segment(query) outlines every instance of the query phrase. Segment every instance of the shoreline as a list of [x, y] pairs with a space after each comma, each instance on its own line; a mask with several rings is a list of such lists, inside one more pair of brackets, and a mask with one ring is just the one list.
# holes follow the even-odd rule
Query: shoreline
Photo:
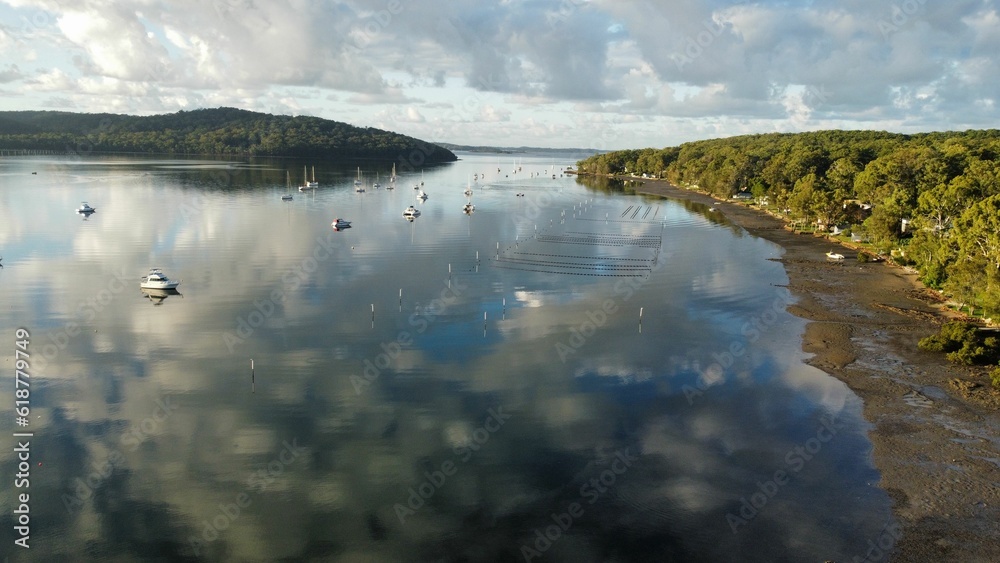
[[[637, 193], [704, 203], [752, 235], [768, 240], [784, 248], [781, 261], [789, 278], [788, 288], [798, 300], [786, 310], [807, 321], [802, 348], [813, 356], [806, 361], [846, 384], [864, 402], [863, 417], [872, 425], [867, 435], [873, 446], [872, 462], [881, 475], [879, 485], [892, 500], [892, 512], [903, 534], [890, 548], [889, 558], [873, 556], [865, 561], [1000, 561], [1000, 449], [1000, 394], [991, 389], [982, 369], [951, 365], [943, 356], [918, 350], [917, 340], [935, 332], [941, 323], [958, 315], [945, 307], [939, 295], [923, 286], [915, 275], [887, 262], [856, 262], [857, 250], [817, 235], [791, 233], [782, 220], [760, 210], [677, 187], [666, 181], [646, 179], [632, 189]], [[840, 262], [827, 261], [825, 253], [835, 249], [846, 257]], [[871, 538], [874, 546], [885, 538]]]

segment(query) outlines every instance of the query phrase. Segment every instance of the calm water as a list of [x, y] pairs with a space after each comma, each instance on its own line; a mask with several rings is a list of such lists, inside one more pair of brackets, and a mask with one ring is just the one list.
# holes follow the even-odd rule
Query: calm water
[[[12, 447], [4, 450], [3, 534], [11, 559], [430, 561], [846, 561], [866, 555], [889, 523], [889, 500], [877, 488], [858, 400], [844, 385], [801, 362], [802, 322], [783, 311], [788, 298], [777, 246], [745, 234], [702, 206], [587, 187], [557, 172], [569, 163], [529, 157], [464, 154], [458, 163], [399, 176], [395, 188], [354, 193], [355, 163], [315, 163], [320, 188], [285, 202], [286, 170], [301, 184], [301, 163], [99, 158], [0, 159], [0, 334], [4, 334], [3, 421], [8, 433], [30, 431], [30, 489], [12, 489], [18, 461]], [[15, 427], [13, 367], [17, 328], [30, 332], [30, 413], [27, 427]], [[152, 266], [182, 281], [177, 295], [141, 293], [137, 280]], [[14, 546], [16, 494], [30, 492], [30, 552]], [[389, 167], [366, 164], [365, 176], [388, 184]], [[467, 184], [473, 188], [474, 215], [462, 214]], [[83, 200], [98, 210], [87, 218], [73, 212]], [[423, 215], [409, 223], [401, 212], [412, 203]], [[423, 180], [429, 200], [419, 203], [413, 186]], [[338, 216], [354, 223], [338, 233], [330, 226]]]

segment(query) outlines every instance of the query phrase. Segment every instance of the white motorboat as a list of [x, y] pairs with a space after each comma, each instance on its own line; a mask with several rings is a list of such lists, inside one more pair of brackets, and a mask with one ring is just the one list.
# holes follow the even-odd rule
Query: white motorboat
[[76, 211], [79, 213], [83, 213], [85, 214], [92, 213], [96, 212], [96, 208], [91, 207], [85, 200], [81, 205]]
[[149, 274], [141, 278], [140, 284], [140, 288], [147, 289], [174, 289], [180, 284], [180, 280], [171, 280], [165, 276], [160, 268], [151, 268]]
[[340, 218], [336, 218], [334, 222], [332, 222], [332, 226], [336, 229], [343, 228], [347, 228], [351, 226], [351, 222]]
[[466, 203], [463, 207], [463, 212], [467, 214], [471, 214], [475, 210], [475, 206], [470, 202]]
[[405, 210], [403, 212], [403, 216], [406, 217], [411, 218], [420, 216], [420, 211], [413, 207], [414, 206], [410, 206]]
[[837, 253], [831, 251], [826, 253], [826, 257], [830, 260], [835, 261], [841, 261], [845, 258], [843, 254]]

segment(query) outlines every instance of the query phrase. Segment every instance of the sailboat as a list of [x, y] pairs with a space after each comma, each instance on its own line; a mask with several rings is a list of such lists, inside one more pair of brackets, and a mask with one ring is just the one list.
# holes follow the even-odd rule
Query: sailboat
[[472, 204], [471, 200], [473, 193], [471, 186], [471, 182], [470, 181], [463, 193], [468, 197], [468, 201], [463, 207], [463, 212], [467, 214], [471, 214], [475, 210], [475, 206]]
[[[286, 171], [286, 189], [290, 192], [291, 188], [290, 172]], [[281, 196], [282, 201], [289, 201], [293, 199], [292, 193], [287, 193]]]
[[390, 183], [395, 183], [396, 179], [396, 169], [395, 164], [393, 164], [392, 171], [390, 179]]
[[360, 168], [359, 171], [359, 177], [355, 182], [355, 192], [360, 193], [362, 193], [366, 191], [361, 179]]
[[381, 185], [378, 180], [378, 172], [376, 172], [376, 180], [374, 184], [373, 183], [373, 188], [378, 189], [382, 186]]
[[317, 185], [316, 182], [310, 182], [308, 178], [306, 165], [303, 167], [304, 179], [304, 184], [299, 187], [299, 191], [305, 191], [311, 189], [315, 189]]
[[310, 187], [318, 187], [318, 182], [316, 181], [315, 172], [315, 167], [313, 166], [311, 167], [312, 173], [312, 181], [307, 183]]

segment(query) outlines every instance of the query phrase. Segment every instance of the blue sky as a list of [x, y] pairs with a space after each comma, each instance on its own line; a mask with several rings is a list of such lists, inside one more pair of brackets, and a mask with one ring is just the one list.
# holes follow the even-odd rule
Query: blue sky
[[685, 141], [738, 134], [840, 128], [910, 132], [997, 127], [1000, 83], [1000, 0], [836, 0], [739, 2], [716, 0], [505, 0], [501, 1], [361, 0], [0, 0], [0, 110], [38, 109], [147, 114], [224, 105], [278, 114], [309, 115], [396, 131], [429, 140], [467, 144], [616, 148], [674, 145]]

